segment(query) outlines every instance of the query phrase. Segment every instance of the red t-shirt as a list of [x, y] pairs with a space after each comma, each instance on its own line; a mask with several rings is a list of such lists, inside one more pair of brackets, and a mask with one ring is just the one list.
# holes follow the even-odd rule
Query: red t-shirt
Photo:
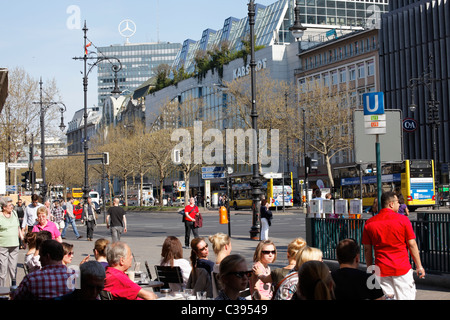
[[362, 243], [366, 245], [372, 245], [375, 252], [375, 263], [380, 269], [380, 276], [384, 277], [389, 276], [400, 276], [406, 274], [411, 268], [407, 246], [408, 240], [415, 239], [415, 235], [410, 221], [408, 217], [397, 213], [388, 208], [384, 208], [376, 215], [368, 220], [365, 224], [362, 239]]
[[143, 300], [137, 297], [138, 294], [141, 289], [141, 287], [129, 279], [129, 277], [123, 272], [112, 267], [108, 267], [106, 270], [106, 275], [104, 289], [105, 290], [110, 292], [114, 300]]
[[[189, 215], [191, 218], [195, 220], [195, 217], [196, 215], [199, 211], [198, 207], [194, 205], [194, 207], [192, 207], [189, 205], [187, 205], [184, 210], [185, 214], [187, 211], [187, 213], [191, 212]], [[192, 209], [192, 212], [191, 211]]]

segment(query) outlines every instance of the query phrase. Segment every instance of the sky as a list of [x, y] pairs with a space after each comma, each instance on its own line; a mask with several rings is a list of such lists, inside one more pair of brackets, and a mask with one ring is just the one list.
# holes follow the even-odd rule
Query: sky
[[[119, 34], [118, 27], [120, 22], [126, 19], [134, 20], [136, 27], [136, 34], [129, 39], [130, 43], [160, 42], [182, 43], [187, 39], [200, 40], [203, 30], [210, 28], [216, 30], [222, 29], [225, 19], [231, 16], [240, 19], [248, 15], [248, 0], [146, 0], [88, 0], [77, 1], [55, 0], [19, 0], [11, 1], [1, 0], [0, 5], [0, 67], [5, 67], [11, 70], [17, 67], [22, 68], [37, 80], [42, 79], [44, 84], [54, 78], [59, 89], [62, 102], [66, 105], [65, 122], [71, 121], [75, 112], [83, 108], [83, 61], [72, 58], [83, 56], [84, 36], [82, 29], [86, 20], [89, 40], [98, 47], [124, 43], [125, 39]], [[88, 79], [88, 106], [97, 105], [97, 68], [94, 68]], [[277, 0], [260, 0], [255, 2], [264, 5], [270, 5]]]

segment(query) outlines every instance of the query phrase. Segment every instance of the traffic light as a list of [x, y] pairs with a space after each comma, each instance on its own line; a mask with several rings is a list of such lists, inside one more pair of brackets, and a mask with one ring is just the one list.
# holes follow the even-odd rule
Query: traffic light
[[318, 170], [318, 160], [316, 159], [310, 159], [310, 170]]
[[24, 178], [20, 181], [24, 182], [22, 183], [21, 187], [27, 190], [29, 189], [30, 183], [29, 185], [30, 181], [30, 172], [32, 171], [27, 171], [21, 174]]
[[318, 161], [317, 159], [313, 159], [307, 156], [305, 159], [305, 165], [308, 175], [311, 171], [312, 170], [317, 170], [318, 168]]

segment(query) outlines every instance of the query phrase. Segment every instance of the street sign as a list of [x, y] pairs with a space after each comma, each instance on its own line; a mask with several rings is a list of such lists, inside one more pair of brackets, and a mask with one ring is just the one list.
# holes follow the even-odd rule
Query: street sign
[[102, 158], [90, 158], [92, 159], [88, 159], [88, 165], [91, 165], [102, 164], [104, 159]]
[[416, 120], [411, 118], [405, 118], [402, 123], [403, 131], [408, 132], [413, 132], [417, 129], [418, 125]]
[[17, 189], [18, 190], [16, 185], [6, 185], [6, 192], [13, 193], [17, 193]]
[[221, 178], [225, 178], [225, 173], [223, 172], [209, 172], [205, 173], [202, 173], [202, 179], [210, 179]]
[[202, 173], [210, 173], [223, 172], [227, 169], [224, 167], [202, 167]]
[[28, 168], [29, 166], [29, 164], [27, 163], [8, 163], [8, 168], [15, 169], [19, 169]]
[[384, 92], [375, 92], [373, 93], [369, 93], [363, 94], [364, 116], [364, 125], [366, 134], [375, 134], [377, 135], [386, 133], [386, 117], [384, 109]]
[[266, 173], [265, 175], [264, 173], [264, 178], [269, 179], [281, 179], [282, 177], [282, 173]]

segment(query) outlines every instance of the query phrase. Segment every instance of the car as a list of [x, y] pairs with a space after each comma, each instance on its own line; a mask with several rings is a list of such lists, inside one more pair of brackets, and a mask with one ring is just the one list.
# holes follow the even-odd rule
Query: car
[[[73, 206], [74, 204], [74, 208], [73, 210], [75, 217], [76, 220], [81, 220], [83, 211], [83, 209], [82, 205], [79, 200], [75, 200]], [[101, 212], [101, 208], [97, 202], [93, 202], [93, 203], [95, 207], [95, 212], [98, 214], [102, 213]]]

